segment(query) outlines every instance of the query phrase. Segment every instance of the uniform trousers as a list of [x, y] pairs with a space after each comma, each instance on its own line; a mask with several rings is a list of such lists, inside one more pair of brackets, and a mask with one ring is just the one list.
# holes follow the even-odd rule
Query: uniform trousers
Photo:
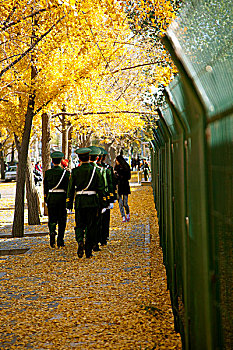
[[106, 243], [108, 238], [109, 238], [109, 233], [110, 217], [110, 209], [106, 209], [106, 211], [102, 214], [102, 218], [101, 233], [101, 238], [100, 240], [101, 244], [105, 244]]
[[95, 226], [94, 244], [95, 246], [99, 243], [101, 242], [102, 232], [102, 216], [103, 214], [101, 213], [102, 209], [100, 208], [98, 208], [97, 211], [97, 215], [95, 224], [96, 228]]
[[95, 240], [96, 232], [97, 208], [97, 207], [88, 207], [84, 208], [75, 208], [75, 219], [76, 225], [75, 229], [76, 241], [79, 243], [83, 241], [85, 236], [85, 250], [86, 254], [87, 254], [91, 253], [93, 245]]
[[63, 243], [65, 230], [66, 226], [67, 217], [66, 204], [66, 199], [65, 195], [55, 194], [51, 194], [51, 196], [48, 201], [47, 205], [48, 209], [48, 225], [50, 233], [54, 233], [56, 229], [56, 225], [58, 224], [58, 243]]

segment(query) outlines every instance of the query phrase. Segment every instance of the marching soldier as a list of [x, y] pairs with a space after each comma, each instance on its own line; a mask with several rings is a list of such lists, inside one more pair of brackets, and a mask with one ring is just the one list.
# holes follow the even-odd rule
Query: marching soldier
[[[90, 155], [90, 164], [92, 164], [95, 168], [96, 166], [96, 171], [98, 171], [100, 175], [102, 180], [106, 198], [107, 198], [108, 194], [106, 191], [106, 187], [105, 184], [106, 182], [104, 170], [101, 166], [97, 165], [97, 158], [100, 156], [101, 152], [100, 148], [95, 146], [88, 146], [91, 150]], [[107, 208], [109, 203], [106, 200], [106, 208], [99, 207], [98, 211], [97, 212], [96, 231], [95, 242], [94, 241], [93, 251], [100, 251], [99, 244], [102, 240], [102, 223], [103, 211], [106, 211]]]
[[[99, 173], [94, 166], [90, 164], [89, 160], [90, 148], [81, 148], [76, 151], [80, 161], [80, 165], [72, 170], [70, 182], [69, 183], [67, 199], [67, 208], [72, 210], [74, 198], [75, 195], [75, 219], [76, 225], [75, 230], [76, 240], [78, 243], [78, 249], [77, 253], [79, 258], [82, 258], [85, 250], [85, 254], [88, 259], [92, 256], [92, 250], [95, 239], [97, 214], [99, 206], [104, 207], [105, 205], [106, 199], [104, 195], [104, 188], [102, 179]], [[85, 239], [85, 246], [84, 243], [84, 237]]]
[[107, 152], [103, 147], [99, 147], [99, 148], [101, 152], [101, 163], [99, 163], [105, 170], [106, 174], [107, 188], [109, 196], [109, 201], [110, 203], [106, 211], [106, 212], [103, 213], [102, 218], [102, 232], [101, 236], [102, 238], [101, 245], [106, 245], [109, 237], [110, 216], [110, 211], [113, 207], [113, 205], [117, 198], [117, 194], [116, 183], [114, 175], [113, 167], [106, 163], [105, 163]]
[[53, 249], [55, 246], [56, 226], [58, 223], [58, 231], [57, 244], [58, 248], [64, 246], [64, 236], [66, 224], [67, 217], [66, 206], [66, 194], [70, 175], [69, 171], [63, 169], [60, 165], [61, 161], [64, 155], [61, 151], [56, 151], [51, 154], [53, 168], [46, 171], [44, 181], [44, 192], [45, 202], [47, 203], [48, 211], [48, 224], [50, 236], [50, 245]]

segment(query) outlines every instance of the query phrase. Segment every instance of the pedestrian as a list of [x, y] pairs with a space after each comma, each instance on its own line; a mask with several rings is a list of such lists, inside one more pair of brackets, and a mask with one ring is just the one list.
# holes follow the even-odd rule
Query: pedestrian
[[140, 171], [141, 161], [139, 156], [137, 156], [136, 161], [136, 170]]
[[129, 165], [121, 155], [120, 155], [116, 157], [116, 164], [114, 168], [114, 174], [116, 178], [117, 184], [117, 196], [119, 204], [120, 214], [121, 212], [123, 222], [129, 221], [130, 219], [130, 212], [128, 202], [128, 196], [131, 192], [130, 193], [130, 188], [129, 181], [131, 177], [131, 174]]
[[144, 180], [147, 181], [148, 181], [150, 169], [149, 165], [146, 160], [146, 158], [144, 158], [143, 161], [142, 165], [142, 169], [144, 174]]
[[136, 166], [136, 160], [133, 156], [131, 163], [131, 170], [134, 171]]
[[61, 165], [63, 169], [67, 169], [68, 167], [69, 160], [67, 159], [62, 159], [61, 161]]
[[53, 249], [55, 246], [55, 238], [57, 234], [56, 229], [58, 223], [58, 228], [57, 247], [64, 247], [64, 236], [66, 225], [67, 216], [66, 207], [66, 194], [70, 175], [69, 171], [64, 169], [60, 166], [62, 158], [65, 156], [61, 151], [56, 151], [51, 154], [53, 168], [46, 171], [44, 181], [44, 192], [45, 202], [47, 203], [48, 211], [48, 223], [50, 238], [50, 245]]
[[39, 166], [39, 162], [38, 161], [34, 167], [33, 171], [35, 186], [40, 186], [42, 182], [43, 178], [42, 168]]
[[96, 171], [96, 167], [90, 164], [89, 155], [91, 150], [88, 148], [81, 148], [75, 151], [78, 155], [80, 161], [80, 165], [72, 170], [70, 182], [69, 183], [67, 199], [67, 209], [73, 209], [74, 195], [75, 197], [75, 221], [76, 225], [75, 230], [76, 240], [78, 244], [78, 249], [77, 253], [79, 258], [83, 257], [85, 249], [86, 258], [91, 258], [93, 246], [95, 239], [95, 234], [97, 215], [98, 207], [105, 207], [106, 198], [104, 195], [104, 189], [103, 182], [98, 171]]
[[41, 163], [40, 161], [37, 161], [35, 165], [35, 169], [39, 171], [40, 172], [42, 172], [42, 168]]

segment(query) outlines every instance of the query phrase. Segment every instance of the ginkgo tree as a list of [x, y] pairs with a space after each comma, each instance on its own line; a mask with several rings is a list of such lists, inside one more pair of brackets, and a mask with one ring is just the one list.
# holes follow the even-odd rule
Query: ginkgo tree
[[[159, 51], [155, 54], [150, 52], [148, 42], [141, 40], [129, 29], [127, 8], [133, 4], [128, 1], [100, 0], [21, 0], [17, 1], [9, 0], [0, 7], [0, 61], [1, 65], [0, 72], [0, 123], [14, 134], [19, 156], [18, 177], [16, 193], [14, 223], [12, 232], [14, 236], [23, 236], [24, 217], [23, 213], [24, 201], [25, 170], [27, 166], [28, 152], [32, 125], [40, 125], [42, 115], [46, 112], [56, 116], [63, 114], [72, 127], [73, 135], [94, 135], [106, 141], [129, 134], [143, 127], [144, 122], [140, 116], [155, 113], [141, 109], [143, 91], [146, 91], [149, 82], [145, 69], [154, 66], [164, 53]], [[155, 78], [158, 83], [168, 83], [173, 73], [168, 61], [167, 64], [156, 66]], [[164, 2], [158, 1], [153, 3], [158, 12], [158, 25], [162, 24], [164, 18], [169, 15], [170, 7]], [[56, 123], [55, 116], [51, 122]]]
[[108, 60], [120, 50], [122, 45], [117, 48], [114, 44], [115, 37], [114, 33], [120, 37], [124, 31], [122, 24], [121, 14], [115, 7], [114, 2], [82, 1], [78, 2], [68, 1], [20, 1], [16, 3], [10, 1], [1, 10], [2, 25], [1, 38], [3, 42], [1, 54], [2, 69], [0, 73], [3, 78], [1, 84], [1, 104], [0, 119], [14, 132], [19, 154], [18, 179], [17, 183], [14, 220], [12, 232], [14, 236], [23, 236], [23, 219], [25, 171], [27, 160], [30, 135], [33, 118], [46, 108], [70, 87], [71, 83], [91, 76], [92, 70], [101, 70]]

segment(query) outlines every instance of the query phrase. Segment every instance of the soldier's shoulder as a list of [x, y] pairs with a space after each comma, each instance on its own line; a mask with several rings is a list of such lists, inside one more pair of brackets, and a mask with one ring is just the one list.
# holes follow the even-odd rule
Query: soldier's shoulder
[[81, 169], [81, 166], [79, 166], [74, 168], [73, 168], [71, 172], [71, 174], [75, 176], [75, 175], [79, 173]]
[[45, 171], [45, 176], [50, 174], [53, 173], [53, 168], [49, 169]]

